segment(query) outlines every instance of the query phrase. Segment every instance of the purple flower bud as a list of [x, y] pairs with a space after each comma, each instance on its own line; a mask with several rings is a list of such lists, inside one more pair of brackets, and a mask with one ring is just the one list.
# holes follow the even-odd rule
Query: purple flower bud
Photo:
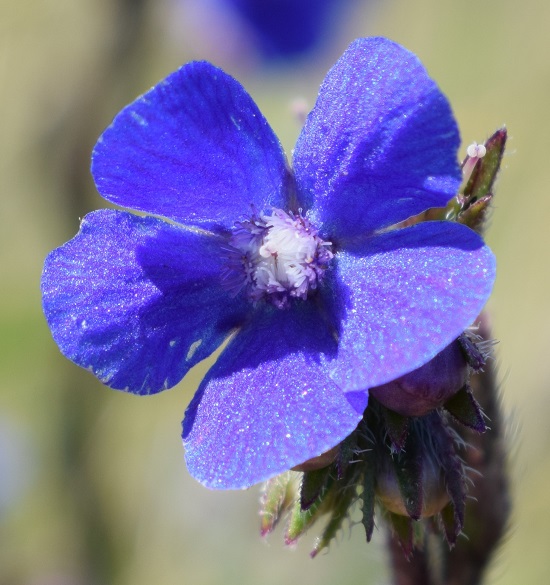
[[458, 340], [455, 340], [426, 364], [390, 382], [369, 390], [369, 394], [376, 399], [387, 408], [405, 416], [422, 416], [441, 406], [465, 385], [469, 376], [469, 369], [465, 357]]

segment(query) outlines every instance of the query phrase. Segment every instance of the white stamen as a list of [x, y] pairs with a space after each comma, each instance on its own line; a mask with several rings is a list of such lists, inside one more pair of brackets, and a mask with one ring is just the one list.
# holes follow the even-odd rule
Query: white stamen
[[468, 146], [466, 150], [468, 157], [464, 162], [462, 169], [463, 181], [468, 181], [472, 173], [474, 168], [480, 159], [484, 157], [486, 153], [486, 147], [482, 144], [478, 144], [475, 142]]
[[[229, 243], [235, 251], [232, 255], [232, 265], [225, 271], [224, 278], [231, 290], [240, 290], [243, 286], [247, 286], [249, 297], [253, 300], [265, 299], [280, 307], [288, 306], [288, 297], [306, 299], [309, 290], [315, 289], [333, 255], [330, 249], [330, 242], [325, 242], [318, 237], [317, 232], [306, 218], [299, 215], [289, 214], [279, 209], [274, 209], [270, 215], [257, 216], [248, 221], [239, 223]], [[235, 286], [236, 273], [240, 273], [241, 287]], [[234, 267], [235, 258], [239, 258], [240, 266]]]
[[486, 147], [482, 144], [478, 144], [474, 142], [467, 147], [467, 155], [471, 158], [483, 158], [486, 153]]

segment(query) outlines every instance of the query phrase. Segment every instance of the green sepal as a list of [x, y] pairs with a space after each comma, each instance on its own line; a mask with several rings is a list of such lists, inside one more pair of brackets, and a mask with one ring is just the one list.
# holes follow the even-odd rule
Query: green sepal
[[284, 540], [286, 545], [291, 545], [295, 543], [322, 514], [326, 502], [331, 499], [332, 491], [329, 487], [307, 510], [302, 509], [301, 499], [297, 498], [291, 511], [288, 523], [285, 532]]
[[446, 540], [451, 549], [456, 543], [457, 538], [461, 530], [461, 526], [457, 522], [455, 510], [452, 502], [449, 502], [442, 510], [440, 513], [441, 523], [442, 523]]
[[363, 468], [363, 490], [361, 494], [362, 506], [362, 522], [365, 528], [367, 543], [371, 540], [375, 524], [374, 522], [375, 506], [375, 489], [376, 477], [375, 456], [370, 451], [365, 458], [365, 462]]
[[[448, 542], [452, 543], [460, 532], [464, 524], [466, 489], [466, 472], [463, 461], [456, 451], [454, 435], [458, 436], [444, 420], [443, 416], [438, 414], [433, 417], [431, 428], [433, 440], [436, 445], [440, 461], [443, 469], [446, 489], [451, 501], [444, 509], [445, 513], [442, 517]], [[453, 523], [450, 522], [448, 506], [453, 512]], [[450, 535], [449, 530], [453, 531], [454, 537]]]
[[357, 442], [358, 440], [357, 433], [352, 433], [340, 444], [335, 462], [336, 475], [338, 480], [343, 478], [349, 466], [349, 462], [353, 460], [355, 451], [357, 447]]
[[463, 211], [459, 215], [457, 219], [459, 223], [463, 224], [469, 227], [473, 230], [479, 233], [483, 231], [486, 220], [488, 209], [493, 198], [493, 194], [488, 194], [472, 203]]
[[397, 539], [401, 546], [406, 557], [410, 558], [413, 551], [415, 542], [414, 533], [414, 521], [409, 517], [387, 512], [386, 517], [389, 522], [393, 535]]
[[481, 408], [475, 399], [469, 385], [466, 384], [452, 397], [444, 404], [444, 408], [460, 423], [480, 433], [484, 433], [487, 429]]
[[310, 508], [313, 504], [321, 495], [326, 488], [330, 479], [332, 468], [332, 466], [331, 466], [303, 473], [300, 491], [300, 502], [302, 511]]
[[401, 229], [415, 225], [427, 221], [435, 221], [454, 220], [461, 208], [461, 206], [458, 202], [456, 197], [452, 198], [445, 207], [436, 207], [430, 208], [406, 219], [391, 226], [391, 229]]
[[[507, 136], [506, 128], [501, 128], [494, 133], [485, 143], [486, 152], [484, 157], [478, 160], [466, 185], [463, 192], [465, 198], [467, 198], [470, 205], [491, 193], [493, 186], [501, 164], [505, 148]], [[463, 164], [469, 159], [467, 158]]]
[[422, 474], [423, 458], [421, 444], [417, 437], [410, 434], [406, 442], [404, 450], [393, 457], [393, 464], [396, 475], [401, 496], [407, 512], [412, 519], [417, 520], [421, 517], [423, 505], [423, 495]]
[[293, 473], [289, 471], [267, 481], [264, 486], [261, 498], [260, 511], [261, 522], [260, 523], [261, 535], [264, 536], [273, 531], [280, 519], [292, 506], [296, 498], [296, 481]]
[[343, 488], [339, 487], [338, 492], [332, 501], [329, 511], [329, 519], [327, 524], [310, 555], [313, 559], [320, 552], [329, 546], [330, 542], [335, 538], [345, 519], [348, 518], [353, 504], [357, 498], [357, 491], [355, 483], [352, 483]]
[[[486, 152], [484, 157], [477, 160], [466, 185], [458, 199], [462, 206], [458, 214], [457, 220], [479, 233], [482, 233], [485, 226], [487, 214], [493, 196], [492, 189], [501, 164], [506, 142], [507, 134], [506, 128], [502, 128], [494, 133], [485, 143]], [[469, 160], [467, 156], [463, 165]]]

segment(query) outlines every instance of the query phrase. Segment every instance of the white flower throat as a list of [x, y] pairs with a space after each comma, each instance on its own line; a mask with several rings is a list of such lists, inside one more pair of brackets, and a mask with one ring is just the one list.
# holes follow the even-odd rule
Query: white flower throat
[[235, 294], [245, 288], [248, 296], [252, 301], [266, 300], [280, 308], [288, 306], [290, 298], [306, 299], [310, 290], [316, 289], [333, 255], [331, 251], [331, 243], [322, 240], [310, 222], [300, 214], [296, 215], [274, 208], [270, 214], [255, 215], [249, 220], [238, 222], [229, 241], [228, 262], [223, 278], [225, 286]]

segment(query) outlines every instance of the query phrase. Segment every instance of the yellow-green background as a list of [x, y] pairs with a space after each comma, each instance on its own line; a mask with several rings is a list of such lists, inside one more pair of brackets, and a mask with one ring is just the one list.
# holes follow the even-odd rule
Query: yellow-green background
[[[122, 3], [106, 0], [4, 0], [0, 2], [0, 449], [12, 459], [0, 478], [0, 585], [112, 583], [118, 585], [209, 583], [268, 584], [388, 583], [382, 531], [366, 546], [362, 526], [355, 526], [325, 555], [309, 560], [312, 535], [295, 550], [284, 549], [279, 532], [266, 543], [258, 539], [258, 487], [244, 492], [208, 492], [186, 473], [179, 436], [182, 415], [204, 368], [191, 373], [179, 386], [157, 397], [139, 398], [108, 390], [60, 355], [40, 314], [39, 278], [44, 255], [76, 233], [81, 215], [103, 205], [88, 174], [89, 153], [98, 134], [120, 108], [186, 60], [208, 54], [207, 30], [203, 35], [204, 47], [167, 22], [159, 0], [146, 3], [141, 21], [119, 11]], [[487, 237], [499, 260], [498, 278], [489, 309], [499, 343], [497, 353], [505, 408], [509, 415], [511, 470], [515, 508], [511, 530], [486, 581], [502, 585], [546, 583], [550, 565], [548, 530], [550, 526], [550, 437], [549, 278], [550, 94], [550, 4], [544, 1], [488, 0], [373, 0], [368, 8], [360, 8], [334, 38], [331, 49], [315, 62], [290, 70], [280, 68], [269, 73], [229, 63], [223, 54], [217, 60], [246, 85], [289, 151], [299, 130], [288, 104], [299, 95], [312, 103], [325, 71], [355, 36], [386, 35], [417, 53], [451, 101], [466, 146], [506, 123], [510, 138], [498, 186], [492, 224]]]

